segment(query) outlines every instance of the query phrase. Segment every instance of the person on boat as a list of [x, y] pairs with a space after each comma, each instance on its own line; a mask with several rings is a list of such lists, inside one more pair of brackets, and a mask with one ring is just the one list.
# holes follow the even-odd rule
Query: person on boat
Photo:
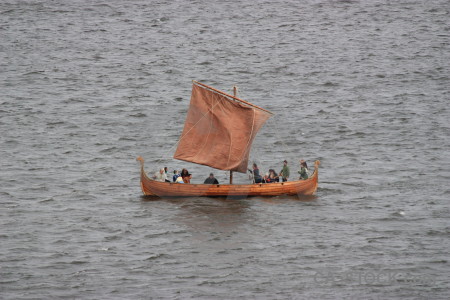
[[269, 176], [269, 172], [267, 172], [262, 178], [261, 183], [271, 183], [270, 177]]
[[156, 172], [154, 176], [152, 177], [154, 180], [163, 182], [167, 181], [167, 178], [164, 168], [161, 168], [159, 172]]
[[262, 178], [259, 172], [259, 170], [256, 163], [253, 163], [253, 170], [248, 169], [249, 172], [253, 174], [254, 183], [260, 183], [262, 182]]
[[164, 171], [166, 175], [166, 177], [165, 182], [169, 182], [170, 183], [169, 177], [170, 179], [168, 172], [168, 168], [166, 167], [164, 167]]
[[175, 181], [175, 183], [179, 183], [184, 184], [184, 182], [181, 176], [178, 176]]
[[268, 175], [269, 181], [270, 183], [279, 182], [279, 178], [278, 174], [273, 170], [275, 169], [269, 169], [269, 177]]
[[183, 178], [184, 183], [190, 183], [191, 177], [192, 179], [192, 174], [189, 173], [187, 169], [183, 168], [181, 174], [182, 180]]
[[288, 166], [286, 165], [288, 164], [287, 160], [284, 160], [283, 163], [283, 167], [279, 174], [282, 178], [283, 183], [284, 182], [288, 181], [288, 179], [290, 175], [290, 171]]
[[176, 170], [173, 171], [174, 174], [172, 178], [174, 183], [175, 181], [176, 183], [177, 178], [181, 176], [180, 175], [178, 171]]
[[306, 161], [302, 160], [300, 160], [300, 165], [301, 169], [297, 172], [301, 175], [300, 176], [299, 180], [303, 180], [308, 179], [308, 173], [309, 173]]
[[205, 179], [204, 184], [219, 184], [218, 180], [214, 177], [213, 173], [210, 173], [209, 177]]

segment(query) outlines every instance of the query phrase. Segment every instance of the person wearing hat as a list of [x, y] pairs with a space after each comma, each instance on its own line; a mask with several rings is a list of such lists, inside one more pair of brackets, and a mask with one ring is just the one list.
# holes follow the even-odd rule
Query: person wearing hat
[[204, 184], [219, 184], [218, 180], [214, 177], [213, 173], [210, 173], [209, 177], [205, 179]]
[[282, 181], [285, 182], [287, 181], [290, 175], [290, 171], [288, 166], [286, 165], [288, 164], [287, 160], [284, 160], [283, 163], [284, 164], [282, 169], [279, 174], [282, 178]]

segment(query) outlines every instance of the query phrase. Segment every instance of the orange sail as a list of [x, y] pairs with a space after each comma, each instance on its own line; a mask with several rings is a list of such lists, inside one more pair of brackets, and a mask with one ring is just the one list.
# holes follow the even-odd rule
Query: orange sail
[[224, 93], [206, 85], [194, 81], [193, 84], [190, 105], [184, 127], [174, 158], [190, 162], [209, 166], [217, 169], [234, 171], [246, 173], [248, 164], [248, 159], [252, 143], [257, 133], [271, 115], [270, 112], [236, 97]]

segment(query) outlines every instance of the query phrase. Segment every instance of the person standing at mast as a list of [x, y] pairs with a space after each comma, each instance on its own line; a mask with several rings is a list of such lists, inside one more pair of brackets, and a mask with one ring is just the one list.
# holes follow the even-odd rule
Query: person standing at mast
[[288, 181], [288, 179], [290, 175], [290, 170], [288, 166], [286, 165], [288, 164], [287, 160], [284, 160], [283, 163], [284, 164], [282, 170], [280, 172], [280, 176], [282, 177], [282, 181], [284, 182]]

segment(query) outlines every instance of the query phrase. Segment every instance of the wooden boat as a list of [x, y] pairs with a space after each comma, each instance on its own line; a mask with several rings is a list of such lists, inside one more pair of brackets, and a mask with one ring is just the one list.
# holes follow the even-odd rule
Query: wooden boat
[[306, 180], [302, 180], [273, 183], [237, 184], [185, 184], [162, 182], [156, 181], [148, 177], [144, 170], [144, 161], [141, 157], [137, 157], [141, 164], [141, 189], [145, 196], [156, 196], [160, 197], [169, 196], [206, 196], [210, 197], [219, 196], [268, 196], [291, 195], [312, 195], [316, 192], [318, 185], [318, 169], [319, 161], [315, 161], [315, 170], [310, 178]]
[[144, 169], [144, 160], [141, 156], [137, 158], [141, 166], [141, 173], [140, 180], [142, 192], [147, 196], [242, 196], [314, 195], [318, 186], [318, 171], [319, 161], [315, 161], [315, 170], [308, 180], [302, 180], [272, 183], [232, 184], [232, 171], [246, 173], [251, 145], [258, 131], [271, 116], [271, 112], [236, 97], [236, 89], [233, 96], [196, 81], [193, 81], [191, 100], [183, 131], [173, 158], [212, 167], [217, 169], [230, 171], [230, 184], [185, 184], [157, 181], [148, 177]]

